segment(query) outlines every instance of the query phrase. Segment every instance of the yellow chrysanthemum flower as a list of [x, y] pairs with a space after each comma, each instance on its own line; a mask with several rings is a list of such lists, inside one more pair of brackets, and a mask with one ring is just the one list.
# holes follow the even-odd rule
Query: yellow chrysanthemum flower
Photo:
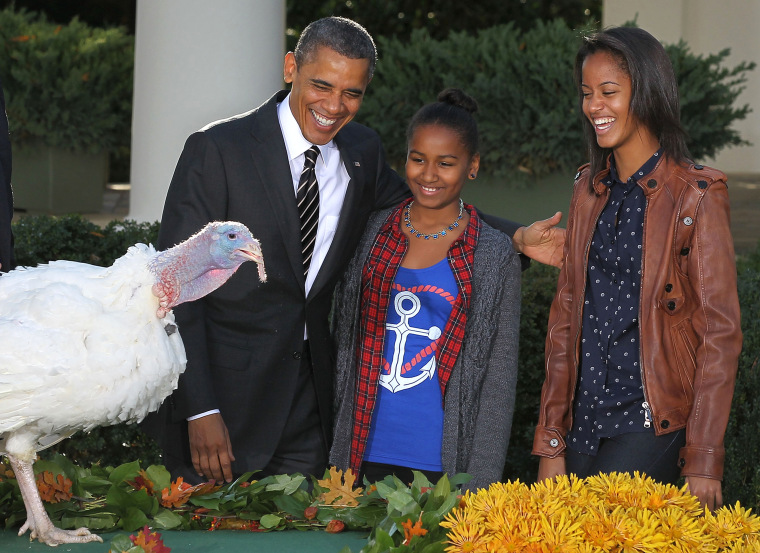
[[688, 553], [760, 552], [760, 518], [738, 504], [720, 509], [713, 514], [701, 508], [697, 499], [689, 493], [687, 488], [660, 484], [641, 474], [610, 473], [579, 479], [571, 475], [528, 486], [519, 482], [499, 483], [464, 497], [461, 508], [449, 515], [442, 525], [449, 528], [447, 553], [483, 551], [489, 553]]

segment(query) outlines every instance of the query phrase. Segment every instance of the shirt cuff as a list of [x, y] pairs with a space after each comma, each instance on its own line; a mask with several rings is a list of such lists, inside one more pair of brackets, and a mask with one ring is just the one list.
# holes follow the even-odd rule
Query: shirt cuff
[[188, 417], [187, 417], [186, 421], [191, 421], [207, 416], [220, 413], [220, 409], [213, 409], [199, 414]]

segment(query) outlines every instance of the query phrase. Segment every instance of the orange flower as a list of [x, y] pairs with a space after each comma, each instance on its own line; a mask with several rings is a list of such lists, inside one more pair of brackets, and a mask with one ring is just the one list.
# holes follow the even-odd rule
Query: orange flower
[[71, 489], [72, 485], [72, 481], [60, 474], [56, 476], [51, 471], [43, 471], [37, 475], [37, 486], [42, 500], [51, 503], [55, 503], [67, 501], [72, 497]]
[[411, 540], [415, 536], [424, 536], [428, 531], [422, 527], [421, 517], [422, 513], [420, 513], [419, 520], [415, 523], [413, 525], [411, 519], [407, 519], [407, 521], [401, 523], [404, 530], [405, 538], [401, 545], [409, 545]]

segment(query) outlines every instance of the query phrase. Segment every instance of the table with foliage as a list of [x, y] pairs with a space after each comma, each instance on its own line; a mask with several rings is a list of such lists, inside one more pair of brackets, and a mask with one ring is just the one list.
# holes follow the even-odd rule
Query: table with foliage
[[[136, 461], [113, 467], [82, 468], [61, 454], [35, 464], [38, 489], [53, 522], [63, 528], [86, 527], [96, 532], [119, 533], [106, 535], [109, 551], [135, 553], [206, 550], [224, 546], [225, 552], [240, 547], [248, 551], [330, 551], [371, 553], [390, 552], [406, 553], [533, 552], [624, 552], [659, 553], [693, 551], [726, 552], [760, 551], [760, 518], [738, 503], [709, 512], [684, 488], [659, 484], [645, 476], [612, 473], [579, 480], [573, 476], [530, 485], [515, 481], [493, 484], [488, 488], [462, 494], [461, 487], [471, 477], [461, 474], [432, 483], [419, 472], [409, 485], [393, 477], [356, 487], [354, 474], [330, 467], [323, 479], [310, 481], [300, 474], [271, 476], [257, 480], [255, 473], [246, 473], [232, 483], [218, 485], [212, 481], [193, 486], [171, 476], [161, 464], [144, 468]], [[10, 530], [21, 525], [26, 515], [15, 477], [7, 465], [0, 465], [0, 515], [7, 531], [0, 533], [2, 550], [29, 545], [27, 537], [14, 537]], [[89, 549], [104, 548], [104, 544], [85, 544]]]

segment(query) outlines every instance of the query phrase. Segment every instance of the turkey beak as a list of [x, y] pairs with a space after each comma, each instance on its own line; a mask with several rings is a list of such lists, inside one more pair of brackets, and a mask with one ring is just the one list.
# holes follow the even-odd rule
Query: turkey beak
[[253, 261], [257, 263], [263, 263], [263, 255], [260, 248], [257, 244], [250, 247], [237, 249], [236, 252], [241, 256], [249, 260]]
[[254, 240], [244, 248], [239, 248], [235, 251], [241, 256], [248, 260], [254, 261], [257, 265], [259, 278], [261, 282], [265, 282], [267, 277], [266, 276], [263, 255], [260, 245], [258, 242]]

